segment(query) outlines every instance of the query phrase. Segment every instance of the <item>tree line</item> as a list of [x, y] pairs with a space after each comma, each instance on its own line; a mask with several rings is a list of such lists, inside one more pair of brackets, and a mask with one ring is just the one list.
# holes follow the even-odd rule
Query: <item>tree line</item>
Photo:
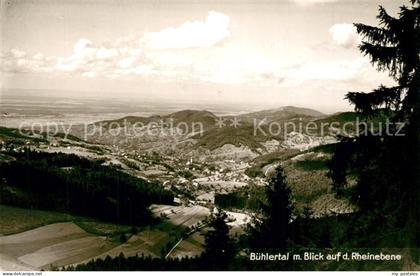
[[136, 225], [143, 225], [151, 223], [153, 219], [148, 208], [152, 203], [172, 204], [173, 200], [173, 194], [163, 189], [163, 186], [156, 182], [152, 183], [125, 173], [113, 166], [103, 165], [103, 160], [94, 161], [71, 154], [38, 152], [27, 149], [23, 152], [14, 152], [10, 153], [16, 160], [0, 163], [0, 204], [6, 204], [21, 207], [51, 210], [92, 217], [109, 222]]

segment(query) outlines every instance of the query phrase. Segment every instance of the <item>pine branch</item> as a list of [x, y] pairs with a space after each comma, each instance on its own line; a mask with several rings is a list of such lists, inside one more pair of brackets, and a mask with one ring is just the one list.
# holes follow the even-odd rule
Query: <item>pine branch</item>
[[388, 46], [389, 44], [393, 45], [398, 42], [396, 37], [397, 33], [393, 30], [365, 25], [363, 24], [357, 23], [353, 25], [357, 28], [357, 33], [361, 35], [366, 40], [371, 43], [375, 42], [376, 43], [380, 43], [382, 47], [383, 46]]
[[361, 42], [363, 43], [359, 46], [360, 51], [366, 55], [370, 55], [371, 63], [377, 66], [379, 71], [383, 71], [388, 70], [390, 71], [390, 76], [395, 78], [401, 71], [401, 64], [399, 61], [398, 48], [396, 47], [383, 46], [379, 44], [373, 44], [365, 42]]
[[398, 30], [400, 26], [399, 25], [399, 20], [389, 15], [383, 7], [384, 6], [380, 6], [379, 9], [379, 13], [377, 17], [379, 20], [381, 26], [382, 24], [385, 28], [390, 29]]
[[348, 92], [345, 98], [351, 102], [355, 107], [356, 112], [359, 112], [365, 115], [372, 115], [375, 111], [380, 109], [384, 107], [388, 110], [394, 110], [398, 111], [401, 107], [401, 87], [386, 87], [382, 85], [376, 89], [369, 93], [357, 92]]

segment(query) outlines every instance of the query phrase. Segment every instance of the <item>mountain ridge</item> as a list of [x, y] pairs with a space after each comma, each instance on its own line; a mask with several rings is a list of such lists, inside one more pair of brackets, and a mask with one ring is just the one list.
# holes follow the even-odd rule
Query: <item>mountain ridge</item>
[[216, 122], [217, 118], [232, 118], [236, 117], [245, 121], [249, 121], [253, 119], [267, 119], [271, 121], [278, 119], [282, 120], [300, 116], [303, 117], [308, 117], [319, 118], [328, 115], [313, 109], [290, 106], [284, 106], [279, 108], [263, 110], [255, 112], [245, 113], [236, 115], [216, 116], [213, 112], [206, 110], [202, 110], [186, 109], [170, 113], [166, 115], [136, 116], [126, 116], [118, 119], [106, 120], [93, 123], [97, 125], [107, 126], [112, 123], [128, 123], [133, 124], [138, 123], [147, 124], [153, 122], [157, 122], [161, 121], [166, 122], [173, 119], [173, 123], [177, 123], [184, 122], [188, 123], [193, 122], [204, 122], [208, 125]]

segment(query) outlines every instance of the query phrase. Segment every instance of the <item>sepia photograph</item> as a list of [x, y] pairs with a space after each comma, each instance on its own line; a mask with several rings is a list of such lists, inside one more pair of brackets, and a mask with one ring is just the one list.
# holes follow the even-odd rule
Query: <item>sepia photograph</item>
[[226, 271], [297, 271], [306, 274], [322, 271], [381, 272], [387, 275], [419, 275], [420, 265], [420, 0], [0, 0], [0, 272], [10, 276], [66, 273], [89, 274], [95, 271], [107, 271], [115, 275], [121, 272]]

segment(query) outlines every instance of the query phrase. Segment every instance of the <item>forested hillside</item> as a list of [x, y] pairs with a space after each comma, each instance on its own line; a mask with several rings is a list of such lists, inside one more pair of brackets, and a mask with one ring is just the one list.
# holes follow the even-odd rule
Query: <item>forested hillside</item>
[[100, 160], [92, 161], [72, 154], [52, 153], [42, 153], [28, 150], [21, 153], [13, 153], [14, 160], [0, 163], [0, 174], [2, 178], [0, 184], [0, 203], [22, 207], [34, 208], [66, 212], [74, 214], [89, 216], [111, 222], [141, 225], [149, 223], [152, 219], [148, 209], [150, 203], [172, 203], [173, 197], [171, 193], [167, 191], [158, 183], [151, 183], [144, 180], [127, 174], [112, 166], [104, 166]]

